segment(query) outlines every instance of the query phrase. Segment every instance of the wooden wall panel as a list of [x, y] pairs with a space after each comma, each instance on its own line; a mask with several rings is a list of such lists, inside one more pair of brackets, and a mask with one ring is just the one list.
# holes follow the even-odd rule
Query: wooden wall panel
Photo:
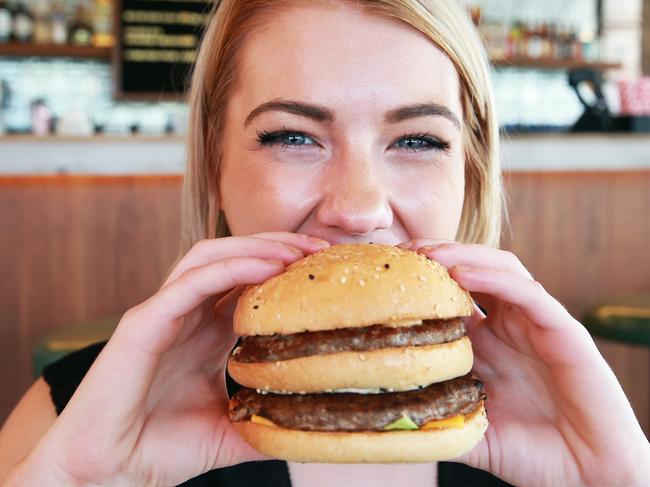
[[[505, 232], [503, 246], [517, 254], [536, 279], [578, 319], [597, 301], [625, 294], [650, 292], [650, 171], [631, 171], [627, 172], [573, 173], [513, 173], [506, 176], [509, 198], [511, 225], [510, 232]], [[650, 352], [648, 348], [617, 344], [604, 340], [597, 340], [597, 345], [618, 377], [633, 406], [646, 435], [650, 436]]]
[[180, 180], [179, 176], [123, 177], [56, 176], [52, 177], [0, 178], [0, 328], [0, 424], [31, 382], [31, 349], [45, 331], [70, 324], [122, 313], [155, 292], [168, 268], [176, 258], [180, 228]]
[[[180, 176], [93, 177], [62, 176], [45, 178], [0, 178], [0, 369], [0, 423], [31, 382], [30, 349], [44, 331], [75, 322], [120, 313], [153, 293], [176, 256], [179, 230]], [[631, 292], [650, 291], [650, 261], [647, 250], [650, 239], [650, 170], [606, 173], [513, 173], [506, 176], [510, 202], [511, 230], [504, 239], [504, 247], [514, 251], [540, 282], [578, 318], [591, 304], [601, 298]], [[599, 346], [619, 377], [647, 434], [650, 430], [650, 353], [647, 349], [599, 342]]]

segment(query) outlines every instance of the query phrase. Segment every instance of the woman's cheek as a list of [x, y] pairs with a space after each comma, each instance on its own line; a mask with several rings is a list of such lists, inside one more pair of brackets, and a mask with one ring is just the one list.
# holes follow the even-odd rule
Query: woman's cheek
[[451, 239], [455, 238], [459, 225], [464, 197], [464, 171], [449, 165], [437, 165], [433, 167], [420, 164], [414, 164], [393, 172], [390, 179], [392, 198], [395, 211], [399, 214], [409, 234], [414, 238], [444, 238]]
[[237, 191], [230, 192], [226, 190], [223, 209], [225, 213], [232, 235], [242, 235], [270, 231], [294, 231], [311, 211], [318, 186], [315, 178], [304, 171], [287, 170], [274, 164], [259, 164], [255, 172], [243, 171], [228, 181]]

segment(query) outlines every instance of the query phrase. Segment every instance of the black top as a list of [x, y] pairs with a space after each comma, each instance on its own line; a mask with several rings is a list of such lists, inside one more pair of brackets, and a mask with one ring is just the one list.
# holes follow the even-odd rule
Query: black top
[[[210, 471], [181, 484], [185, 487], [204, 487], [226, 486], [241, 487], [245, 486], [290, 487], [291, 483], [287, 463], [283, 461], [263, 461], [239, 464], [234, 466]], [[100, 342], [68, 355], [44, 368], [43, 377], [50, 387], [52, 397], [58, 415], [62, 412], [72, 395], [106, 342]], [[438, 486], [443, 487], [453, 486], [474, 487], [507, 487], [509, 484], [486, 472], [459, 463], [438, 462]], [[239, 386], [227, 376], [228, 393], [232, 395]]]

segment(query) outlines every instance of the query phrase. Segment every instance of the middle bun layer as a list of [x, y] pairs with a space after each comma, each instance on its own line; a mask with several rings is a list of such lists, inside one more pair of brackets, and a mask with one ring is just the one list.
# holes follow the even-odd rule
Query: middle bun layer
[[449, 343], [419, 346], [385, 348], [360, 352], [356, 351], [307, 356], [293, 359], [273, 362], [241, 363], [231, 356], [228, 362], [228, 372], [236, 382], [250, 388], [281, 393], [303, 393], [322, 392], [341, 389], [402, 390], [408, 390], [465, 375], [471, 370], [473, 363], [473, 354], [469, 338], [467, 336]]

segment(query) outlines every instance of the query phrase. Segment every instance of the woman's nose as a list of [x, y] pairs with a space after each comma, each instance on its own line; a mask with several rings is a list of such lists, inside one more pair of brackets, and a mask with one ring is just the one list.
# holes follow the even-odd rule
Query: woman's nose
[[390, 205], [387, 182], [382, 176], [380, 168], [373, 159], [371, 154], [358, 151], [353, 155], [349, 153], [331, 162], [326, 181], [324, 185], [325, 193], [317, 211], [317, 218], [322, 225], [336, 228], [349, 235], [367, 235], [374, 231], [390, 228], [393, 222], [393, 213]]

